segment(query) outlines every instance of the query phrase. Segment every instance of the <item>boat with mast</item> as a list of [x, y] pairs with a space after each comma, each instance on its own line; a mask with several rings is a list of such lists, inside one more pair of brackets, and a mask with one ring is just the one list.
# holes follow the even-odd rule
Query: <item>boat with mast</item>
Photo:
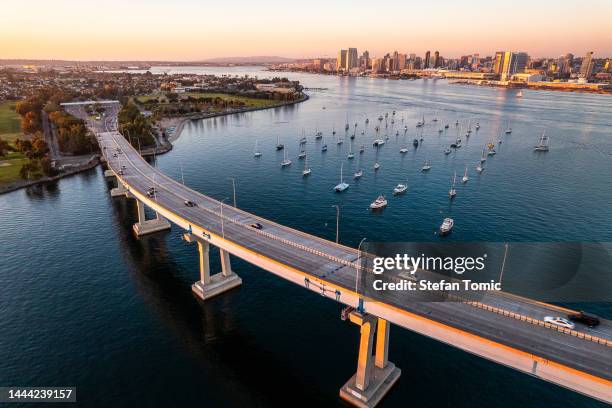
[[359, 169], [358, 170], [358, 171], [354, 173], [354, 174], [353, 178], [357, 180], [358, 179], [360, 179], [363, 175], [363, 170]]
[[254, 153], [254, 157], [261, 157], [262, 155], [262, 154], [258, 147], [258, 141], [256, 140], [255, 144]]
[[462, 182], [463, 184], [467, 183], [469, 179], [468, 174], [468, 169], [466, 164], [465, 168], [464, 175], [462, 178]]
[[546, 131], [544, 131], [541, 136], [537, 145], [535, 147], [534, 145], [534, 150], [540, 152], [545, 152], [549, 151], [549, 139], [547, 135], [546, 137]]
[[280, 142], [280, 135], [277, 135], [277, 141], [276, 150], [282, 150], [284, 149], [284, 145], [281, 143]]
[[281, 167], [286, 167], [290, 165], [291, 165], [292, 161], [288, 158], [288, 149], [284, 149], [284, 158], [282, 162], [281, 163]]
[[302, 172], [302, 176], [305, 177], [310, 175], [311, 174], [311, 170], [308, 166], [307, 164], [308, 160], [306, 156], [304, 162], [304, 168]]
[[429, 171], [431, 169], [431, 165], [428, 159], [424, 162], [424, 164], [421, 169], [421, 171], [426, 172], [424, 171]]
[[506, 134], [510, 134], [512, 133], [512, 129], [510, 125], [510, 121], [508, 121], [506, 130], [505, 131]]
[[347, 157], [349, 160], [354, 158], [354, 153], [352, 151], [352, 144], [354, 143], [350, 142], [349, 143], [349, 151]]
[[479, 174], [480, 173], [484, 170], [483, 162], [481, 162], [483, 161], [479, 162], [476, 168], [476, 170]]
[[452, 182], [451, 187], [449, 190], [449, 197], [451, 200], [455, 198], [456, 194], [457, 194], [455, 186], [456, 180], [456, 171], [455, 171]]
[[346, 190], [349, 186], [349, 184], [343, 181], [343, 163], [341, 163], [340, 176], [340, 183], [334, 187], [334, 190], [337, 192], [342, 192]]

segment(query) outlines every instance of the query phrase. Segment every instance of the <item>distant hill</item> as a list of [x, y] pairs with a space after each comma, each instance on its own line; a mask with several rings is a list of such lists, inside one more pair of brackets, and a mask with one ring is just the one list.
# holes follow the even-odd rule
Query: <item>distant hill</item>
[[276, 56], [251, 56], [249, 57], [222, 57], [208, 59], [201, 61], [205, 63], [226, 64], [260, 64], [283, 63], [291, 62], [295, 61], [294, 59]]

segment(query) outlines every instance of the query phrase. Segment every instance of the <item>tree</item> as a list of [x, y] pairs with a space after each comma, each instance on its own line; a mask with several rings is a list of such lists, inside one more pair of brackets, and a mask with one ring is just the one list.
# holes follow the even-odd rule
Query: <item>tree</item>
[[4, 156], [11, 150], [12, 150], [11, 146], [5, 141], [0, 138], [0, 157]]

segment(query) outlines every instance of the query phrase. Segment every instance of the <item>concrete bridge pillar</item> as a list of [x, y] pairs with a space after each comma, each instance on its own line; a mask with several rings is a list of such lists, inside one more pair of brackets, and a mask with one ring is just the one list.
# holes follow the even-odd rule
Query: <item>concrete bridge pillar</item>
[[117, 197], [126, 196], [128, 192], [128, 191], [122, 184], [118, 182], [116, 188], [112, 188], [110, 194], [111, 192], [111, 197]]
[[157, 218], [150, 220], [146, 220], [145, 207], [144, 203], [137, 199], [136, 200], [138, 212], [138, 222], [132, 226], [135, 233], [138, 237], [149, 234], [157, 232], [171, 228], [170, 223], [162, 217], [161, 218], [158, 214]]
[[206, 241], [191, 234], [187, 233], [183, 235], [183, 239], [188, 242], [196, 242], [198, 245], [200, 269], [200, 280], [196, 282], [192, 285], [192, 291], [203, 300], [205, 300], [225, 292], [242, 284], [241, 278], [231, 270], [230, 255], [227, 251], [220, 249], [222, 271], [213, 275], [210, 274], [209, 252], [210, 244]]
[[[374, 316], [353, 311], [350, 315], [350, 321], [360, 326], [360, 337], [357, 372], [340, 390], [340, 396], [348, 402], [358, 407], [368, 408], [376, 406], [392, 387], [401, 375], [401, 371], [392, 363], [388, 361], [388, 344], [390, 324], [385, 320]], [[375, 332], [376, 334], [376, 341], [375, 356], [372, 355]]]

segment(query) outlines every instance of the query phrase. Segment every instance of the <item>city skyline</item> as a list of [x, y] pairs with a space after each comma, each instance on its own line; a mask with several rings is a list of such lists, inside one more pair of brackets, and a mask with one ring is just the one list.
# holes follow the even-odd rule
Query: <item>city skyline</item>
[[[183, 0], [172, 5], [156, 0], [145, 3], [109, 0], [103, 4], [85, 4], [71, 0], [60, 0], [51, 5], [45, 2], [11, 3], [4, 6], [3, 12], [7, 21], [0, 26], [0, 59], [125, 60], [195, 61], [218, 57], [276, 55], [291, 58], [335, 57], [340, 44], [369, 50], [372, 56], [380, 56], [393, 50], [422, 55], [428, 50], [439, 50], [443, 56], [454, 58], [467, 54], [493, 55], [500, 49], [521, 50], [536, 58], [557, 56], [567, 53], [581, 55], [592, 49], [597, 57], [612, 57], [612, 33], [608, 28], [608, 21], [612, 15], [612, 3], [599, 0], [590, 5], [597, 13], [569, 13], [568, 8], [558, 2], [545, 1], [535, 4], [522, 0], [506, 6], [477, 0], [463, 5], [444, 0], [435, 4], [406, 4], [394, 2], [381, 9], [368, 4], [339, 2], [331, 4], [316, 1], [307, 8], [293, 7], [271, 0], [255, 4], [239, 1], [230, 11], [220, 4], [201, 4], [192, 0]], [[349, 7], [351, 19], [344, 18]], [[57, 17], [48, 20], [50, 13]]]

